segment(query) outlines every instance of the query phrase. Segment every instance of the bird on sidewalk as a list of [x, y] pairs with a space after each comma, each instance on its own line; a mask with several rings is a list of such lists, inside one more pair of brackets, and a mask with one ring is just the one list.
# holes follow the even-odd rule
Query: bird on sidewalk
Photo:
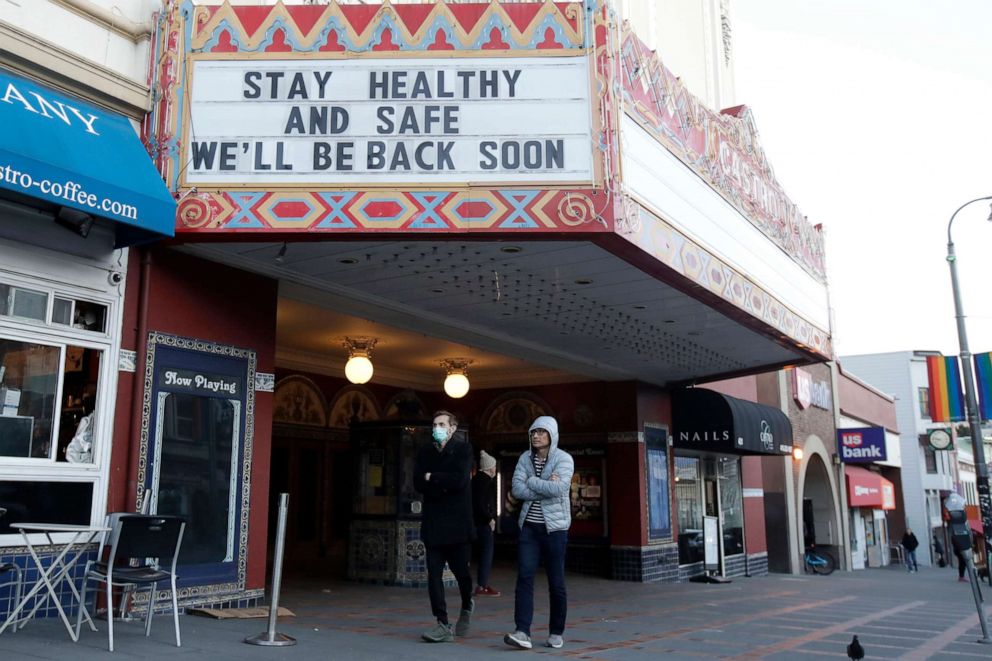
[[854, 635], [851, 643], [847, 647], [847, 654], [850, 659], [855, 660], [863, 659], [865, 655], [864, 649], [859, 642], [857, 635]]

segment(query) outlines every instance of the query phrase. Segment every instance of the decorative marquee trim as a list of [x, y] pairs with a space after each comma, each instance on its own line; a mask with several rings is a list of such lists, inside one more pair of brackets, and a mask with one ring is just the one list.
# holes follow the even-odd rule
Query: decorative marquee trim
[[625, 25], [622, 50], [622, 91], [626, 113], [733, 205], [764, 234], [819, 280], [825, 281], [826, 274], [823, 234], [807, 220], [788, 197], [776, 179], [770, 164], [759, 143], [757, 131], [751, 111], [742, 105], [719, 113], [711, 110], [689, 92], [683, 82], [663, 65], [656, 52], [652, 51]]
[[[179, 196], [176, 231], [183, 235], [234, 231], [260, 235], [275, 232], [519, 232], [567, 232], [612, 231], [616, 177], [617, 98], [608, 80], [617, 78], [617, 45], [609, 27], [617, 17], [599, 0], [587, 2], [500, 3], [496, 1], [473, 3], [392, 4], [387, 0], [380, 5], [303, 5], [243, 6], [195, 6], [188, 0], [170, 0], [160, 18], [153, 54], [155, 65], [154, 108], [143, 129], [147, 147], [167, 183]], [[188, 130], [188, 94], [192, 60], [207, 58], [356, 58], [430, 56], [566, 56], [594, 52], [591, 81], [593, 97], [594, 183], [560, 183], [535, 189], [517, 190], [490, 183], [484, 188], [448, 184], [452, 190], [435, 191], [427, 187], [368, 187], [358, 190], [259, 187], [182, 189], [184, 131]]]
[[228, 3], [183, 10], [193, 12], [191, 51], [197, 53], [368, 52], [482, 50], [580, 50], [585, 48], [584, 10], [581, 3], [555, 2], [509, 4], [503, 5], [496, 2], [455, 4], [393, 4], [386, 0], [380, 5], [340, 5], [334, 2], [324, 5], [233, 6]]
[[829, 333], [804, 319], [745, 275], [729, 265], [680, 232], [667, 222], [637, 204], [636, 211], [640, 216], [639, 229], [623, 236], [644, 251], [682, 276], [777, 330], [793, 341], [829, 359], [834, 355]]
[[504, 189], [500, 190], [411, 191], [389, 190], [308, 192], [266, 191], [225, 191], [197, 193], [186, 198], [179, 204], [177, 229], [184, 232], [209, 233], [255, 232], [306, 233], [366, 233], [379, 231], [421, 233], [450, 231], [515, 232], [577, 231], [586, 232], [610, 232], [608, 196], [600, 191], [586, 190]]

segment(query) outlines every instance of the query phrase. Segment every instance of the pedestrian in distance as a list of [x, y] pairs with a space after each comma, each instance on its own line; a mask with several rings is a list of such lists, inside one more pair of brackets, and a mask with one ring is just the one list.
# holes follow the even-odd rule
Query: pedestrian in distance
[[479, 553], [479, 562], [477, 572], [477, 585], [474, 595], [483, 596], [501, 596], [500, 592], [491, 586], [489, 581], [492, 567], [494, 547], [494, 534], [497, 512], [496, 459], [484, 451], [480, 451], [479, 468], [472, 480], [472, 497], [476, 537]]
[[529, 428], [530, 449], [519, 457], [512, 480], [512, 496], [520, 502], [518, 552], [518, 573], [515, 590], [514, 631], [503, 636], [507, 645], [521, 649], [532, 649], [531, 632], [534, 607], [534, 579], [542, 558], [546, 567], [550, 601], [549, 634], [546, 647], [562, 648], [567, 611], [567, 596], [564, 571], [568, 531], [571, 522], [570, 485], [574, 471], [574, 461], [568, 453], [558, 447], [559, 437], [557, 420], [549, 416], [539, 416]]
[[916, 554], [919, 543], [917, 538], [910, 528], [907, 527], [906, 531], [901, 541], [901, 544], [905, 552], [905, 562], [908, 572], [918, 572], [918, 566]]
[[[474, 605], [472, 594], [472, 580], [469, 568], [472, 540], [474, 533], [470, 484], [473, 452], [470, 444], [461, 437], [455, 438], [458, 422], [456, 416], [442, 409], [434, 414], [432, 428], [433, 442], [420, 448], [416, 455], [414, 465], [414, 488], [423, 495], [421, 538], [425, 546], [429, 595], [432, 612], [437, 622], [435, 626], [421, 635], [428, 642], [452, 642], [455, 636], [464, 636], [469, 633]], [[457, 580], [461, 599], [460, 616], [453, 629], [448, 619], [443, 580], [444, 567], [446, 562]]]
[[958, 582], [967, 582], [968, 579], [965, 578], [965, 573], [967, 569], [967, 562], [961, 552], [955, 546], [954, 553], [957, 562], [958, 576]]
[[937, 565], [941, 568], [946, 567], [947, 563], [945, 557], [944, 548], [939, 538], [934, 537], [933, 544]]

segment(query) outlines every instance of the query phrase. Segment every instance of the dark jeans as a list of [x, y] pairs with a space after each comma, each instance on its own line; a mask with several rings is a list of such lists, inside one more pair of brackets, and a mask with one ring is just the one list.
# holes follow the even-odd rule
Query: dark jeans
[[493, 531], [488, 524], [476, 525], [477, 541], [479, 549], [479, 562], [477, 576], [478, 585], [482, 587], [488, 587], [489, 583], [494, 551], [494, 538]]
[[954, 552], [958, 565], [958, 572], [959, 578], [963, 578], [967, 569], [967, 562], [964, 557], [962, 553], [955, 549]]
[[469, 567], [469, 563], [471, 552], [471, 542], [458, 543], [460, 544], [436, 545], [426, 546], [426, 560], [427, 564], [429, 596], [433, 615], [438, 621], [448, 624], [448, 620], [443, 579], [444, 566], [447, 562], [458, 583], [461, 599], [461, 609], [466, 610], [471, 609], [473, 588]]
[[560, 635], [564, 633], [567, 610], [567, 597], [564, 572], [565, 566], [565, 555], [568, 535], [567, 531], [547, 532], [543, 524], [525, 523], [521, 529], [518, 542], [518, 575], [516, 584], [514, 617], [516, 630], [524, 632], [530, 637], [534, 606], [534, 579], [542, 557], [546, 567], [550, 600], [549, 635]]

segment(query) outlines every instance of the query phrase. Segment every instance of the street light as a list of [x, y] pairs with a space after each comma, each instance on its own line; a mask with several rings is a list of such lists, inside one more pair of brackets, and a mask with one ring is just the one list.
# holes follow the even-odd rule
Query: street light
[[[955, 249], [951, 233], [952, 224], [959, 211], [976, 202], [992, 200], [992, 195], [971, 200], [958, 208], [952, 215], [948, 224], [947, 235], [947, 261], [949, 265], [960, 349], [960, 358], [963, 375], [966, 404], [966, 411], [974, 452], [978, 496], [985, 541], [986, 561], [989, 561], [989, 542], [992, 531], [992, 499], [990, 495], [988, 469], [984, 449], [984, 442], [979, 417], [975, 390], [971, 355], [966, 334], [965, 320], [958, 283]], [[987, 220], [992, 221], [992, 213]]]

